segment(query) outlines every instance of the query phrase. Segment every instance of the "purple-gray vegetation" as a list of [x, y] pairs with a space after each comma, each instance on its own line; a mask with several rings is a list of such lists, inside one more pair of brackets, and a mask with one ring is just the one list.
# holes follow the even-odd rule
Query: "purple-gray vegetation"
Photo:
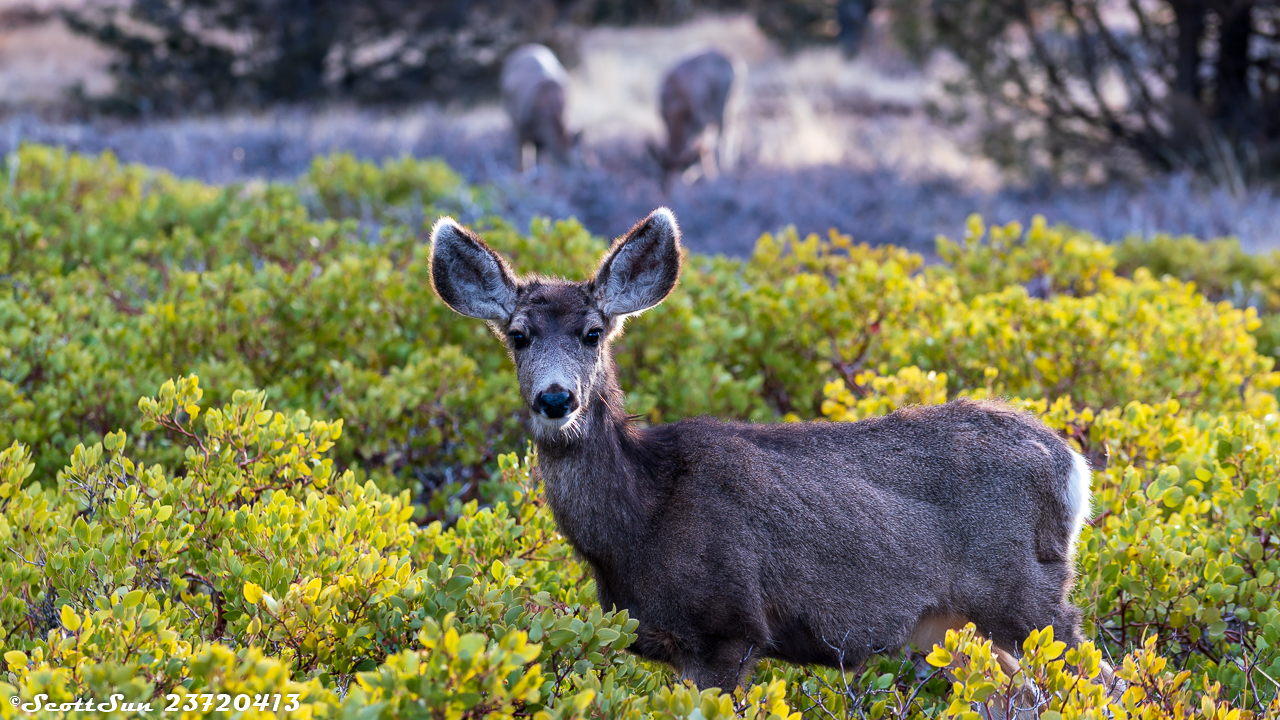
[[688, 246], [697, 251], [741, 255], [749, 252], [759, 234], [794, 224], [801, 234], [835, 228], [863, 242], [897, 244], [929, 252], [936, 234], [958, 235], [968, 214], [978, 211], [990, 222], [1027, 221], [1035, 214], [1083, 228], [1109, 240], [1164, 231], [1207, 238], [1234, 234], [1251, 251], [1280, 247], [1280, 195], [1264, 187], [1240, 195], [1200, 187], [1184, 175], [1154, 179], [1141, 186], [1113, 185], [1097, 188], [1006, 189], [986, 194], [949, 178], [925, 179], [887, 167], [867, 170], [835, 165], [780, 169], [760, 163], [747, 146], [738, 165], [715, 180], [673, 185], [666, 195], [659, 188], [659, 168], [645, 150], [643, 138], [601, 140], [591, 145], [587, 164], [568, 168], [542, 167], [525, 174], [516, 173], [513, 144], [504, 123], [480, 129], [428, 107], [415, 114], [384, 115], [373, 111], [278, 110], [268, 114], [149, 122], [49, 122], [32, 115], [14, 115], [0, 124], [0, 151], [7, 152], [21, 142], [55, 143], [80, 152], [112, 151], [123, 160], [167, 169], [178, 175], [222, 184], [257, 179], [291, 181], [306, 170], [314, 155], [345, 150], [368, 160], [400, 156], [441, 157], [471, 182], [488, 187], [489, 210], [523, 226], [535, 215], [563, 218], [574, 216], [599, 235], [616, 236], [659, 204], [671, 206], [680, 220]]

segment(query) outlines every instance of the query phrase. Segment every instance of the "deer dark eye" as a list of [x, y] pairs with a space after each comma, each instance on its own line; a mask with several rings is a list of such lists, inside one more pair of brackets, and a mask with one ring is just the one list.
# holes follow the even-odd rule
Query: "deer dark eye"
[[602, 330], [598, 329], [593, 329], [588, 331], [584, 337], [584, 344], [591, 346], [596, 346], [599, 342]]
[[517, 331], [508, 332], [508, 336], [516, 349], [523, 349], [529, 345], [529, 339], [524, 333]]

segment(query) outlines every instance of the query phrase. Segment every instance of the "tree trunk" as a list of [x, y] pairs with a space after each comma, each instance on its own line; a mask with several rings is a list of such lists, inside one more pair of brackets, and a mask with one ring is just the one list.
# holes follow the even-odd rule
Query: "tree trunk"
[[1249, 134], [1248, 122], [1249, 110], [1253, 103], [1248, 85], [1249, 53], [1250, 39], [1253, 31], [1252, 20], [1254, 0], [1223, 0], [1217, 9], [1220, 20], [1220, 33], [1214, 97], [1215, 118], [1220, 128], [1235, 136]]
[[273, 8], [270, 37], [279, 54], [260, 82], [268, 97], [294, 101], [313, 99], [325, 95], [324, 79], [325, 60], [336, 40], [340, 27], [338, 7], [329, 0], [277, 0]]
[[870, 21], [870, 15], [874, 5], [874, 0], [837, 0], [836, 11], [839, 26], [837, 41], [846, 56], [851, 57], [855, 56], [859, 50]]
[[1201, 85], [1199, 70], [1202, 58], [1200, 46], [1205, 34], [1207, 7], [1207, 3], [1202, 0], [1170, 0], [1170, 5], [1174, 12], [1178, 33], [1176, 67], [1175, 92], [1188, 98], [1197, 104], [1201, 99]]

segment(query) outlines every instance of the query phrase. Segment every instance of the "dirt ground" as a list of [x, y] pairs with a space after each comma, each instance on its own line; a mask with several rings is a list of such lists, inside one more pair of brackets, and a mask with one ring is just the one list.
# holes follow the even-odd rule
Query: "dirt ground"
[[[507, 119], [496, 104], [465, 108], [425, 104], [392, 112], [344, 107], [277, 108], [268, 112], [139, 122], [59, 119], [58, 105], [75, 84], [91, 95], [110, 91], [109, 53], [65, 29], [52, 12], [54, 0], [26, 13], [29, 3], [0, 0], [0, 152], [25, 141], [53, 143], [88, 152], [111, 150], [122, 158], [219, 183], [296, 177], [317, 153], [347, 150], [363, 157], [442, 156], [471, 182], [489, 184], [496, 211], [523, 225], [535, 214], [578, 218], [596, 234], [615, 236], [659, 204], [673, 207], [691, 246], [700, 251], [745, 254], [760, 234], [793, 223], [802, 233], [839, 229], [862, 241], [904, 245], [928, 252], [937, 233], [956, 235], [971, 211], [1000, 222], [1043, 214], [1052, 222], [1069, 222], [1111, 239], [1163, 230], [1200, 236], [1237, 235], [1249, 249], [1280, 247], [1280, 197], [1263, 188], [1240, 195], [1196, 186], [1186, 177], [1159, 178], [1145, 185], [1039, 191], [1010, 185], [992, 163], [975, 152], [972, 128], [943, 125], [928, 110], [951, 69], [942, 57], [920, 69], [909, 62], [893, 47], [881, 22], [861, 56], [848, 62], [834, 50], [810, 50], [786, 57], [745, 16], [709, 17], [676, 28], [596, 29], [585, 34], [571, 78], [568, 124], [584, 134], [585, 157], [578, 166], [518, 173]], [[664, 195], [644, 143], [661, 136], [656, 94], [662, 73], [679, 57], [712, 45], [726, 50], [746, 64], [734, 125], [741, 159], [715, 179], [676, 184]]]

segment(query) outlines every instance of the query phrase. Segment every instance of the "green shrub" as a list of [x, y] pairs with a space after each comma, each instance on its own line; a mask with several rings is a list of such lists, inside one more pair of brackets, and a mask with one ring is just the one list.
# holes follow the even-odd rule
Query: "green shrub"
[[1226, 299], [1241, 307], [1256, 307], [1262, 315], [1262, 325], [1255, 333], [1259, 342], [1259, 352], [1270, 357], [1280, 356], [1280, 251], [1255, 254], [1246, 253], [1234, 238], [1222, 238], [1203, 242], [1190, 237], [1176, 237], [1160, 234], [1149, 239], [1129, 238], [1114, 247], [1119, 272], [1130, 272], [1143, 266], [1158, 276], [1167, 275], [1195, 283], [1200, 292], [1215, 300]]
[[[196, 377], [186, 377], [138, 403], [144, 429], [168, 429], [183, 449], [183, 471], [175, 475], [128, 458], [125, 433], [112, 433], [93, 447], [78, 446], [54, 490], [27, 482], [35, 466], [17, 443], [0, 454], [0, 493], [5, 501], [0, 537], [12, 554], [0, 567], [8, 594], [0, 605], [11, 694], [62, 701], [89, 694], [123, 693], [132, 700], [162, 699], [172, 693], [290, 692], [302, 701], [336, 710], [333, 688], [350, 686], [349, 706], [378, 705], [387, 718], [448, 707], [478, 715], [547, 712], [549, 717], [580, 716], [592, 708], [614, 716], [675, 707], [686, 701], [733, 707], [729, 696], [672, 694], [663, 671], [649, 668], [623, 650], [634, 638], [635, 621], [595, 606], [594, 587], [557, 532], [527, 464], [505, 455], [501, 466], [514, 501], [482, 510], [470, 502], [455, 527], [412, 530], [407, 493], [393, 498], [322, 457], [342, 434], [342, 422], [313, 421], [300, 411], [288, 416], [264, 408], [262, 392], [236, 392], [230, 405], [206, 408]], [[777, 688], [747, 691], [742, 701], [787, 716]], [[264, 664], [267, 682], [245, 684], [234, 668]], [[269, 648], [272, 661], [255, 654]]]
[[428, 216], [446, 210], [448, 206], [474, 202], [469, 189], [463, 185], [461, 178], [446, 165], [438, 162], [419, 162], [407, 156], [397, 160], [387, 160], [379, 167], [369, 162], [358, 161], [353, 155], [343, 153], [314, 159], [305, 180], [313, 190], [328, 217], [387, 220], [404, 219], [405, 210]]
[[[526, 453], [523, 412], [509, 358], [484, 328], [456, 317], [432, 293], [420, 222], [483, 198], [440, 164], [400, 160], [379, 167], [341, 156], [317, 160], [302, 184], [213, 188], [101, 159], [24, 146], [7, 165], [0, 229], [0, 545], [0, 654], [10, 695], [56, 702], [118, 694], [161, 715], [169, 694], [297, 695], [301, 716], [596, 717], [975, 717], [982, 704], [1040, 693], [1039, 716], [1235, 720], [1280, 716], [1280, 465], [1280, 375], [1258, 346], [1276, 316], [1204, 295], [1213, 262], [1142, 267], [1133, 245], [1112, 248], [1067, 227], [988, 228], [972, 217], [963, 243], [940, 240], [938, 265], [905, 250], [854, 245], [847, 236], [764, 236], [749, 260], [689, 256], [683, 282], [664, 305], [631, 321], [616, 350], [629, 408], [651, 424], [702, 414], [757, 420], [854, 420], [960, 396], [1013, 398], [1076, 443], [1096, 467], [1094, 516], [1080, 538], [1076, 596], [1097, 644], [1065, 652], [1047, 630], [1028, 639], [1020, 673], [1008, 678], [973, 631], [955, 633], [929, 655], [878, 656], [844, 671], [762, 663], [750, 688], [698, 691], [626, 652], [637, 622], [598, 604], [590, 574], [557, 532]], [[592, 272], [604, 245], [574, 222], [535, 221], [527, 234], [488, 219], [484, 237], [523, 270], [579, 278]], [[1219, 263], [1225, 276], [1267, 284], [1271, 260], [1236, 254]], [[1100, 657], [1110, 657], [1129, 688], [1114, 699], [1078, 679], [1098, 676]], [[1210, 259], [1233, 250], [1178, 242]]]
[[1043, 216], [1036, 216], [1025, 234], [1018, 222], [987, 228], [978, 215], [972, 215], [967, 220], [965, 237], [959, 244], [941, 236], [937, 242], [938, 255], [945, 265], [952, 269], [965, 297], [1002, 291], [1009, 286], [1039, 283], [1042, 294], [1069, 294], [1081, 296], [1096, 292], [1100, 281], [1112, 274], [1118, 262], [1110, 247], [1088, 234], [1066, 227], [1049, 228]]

